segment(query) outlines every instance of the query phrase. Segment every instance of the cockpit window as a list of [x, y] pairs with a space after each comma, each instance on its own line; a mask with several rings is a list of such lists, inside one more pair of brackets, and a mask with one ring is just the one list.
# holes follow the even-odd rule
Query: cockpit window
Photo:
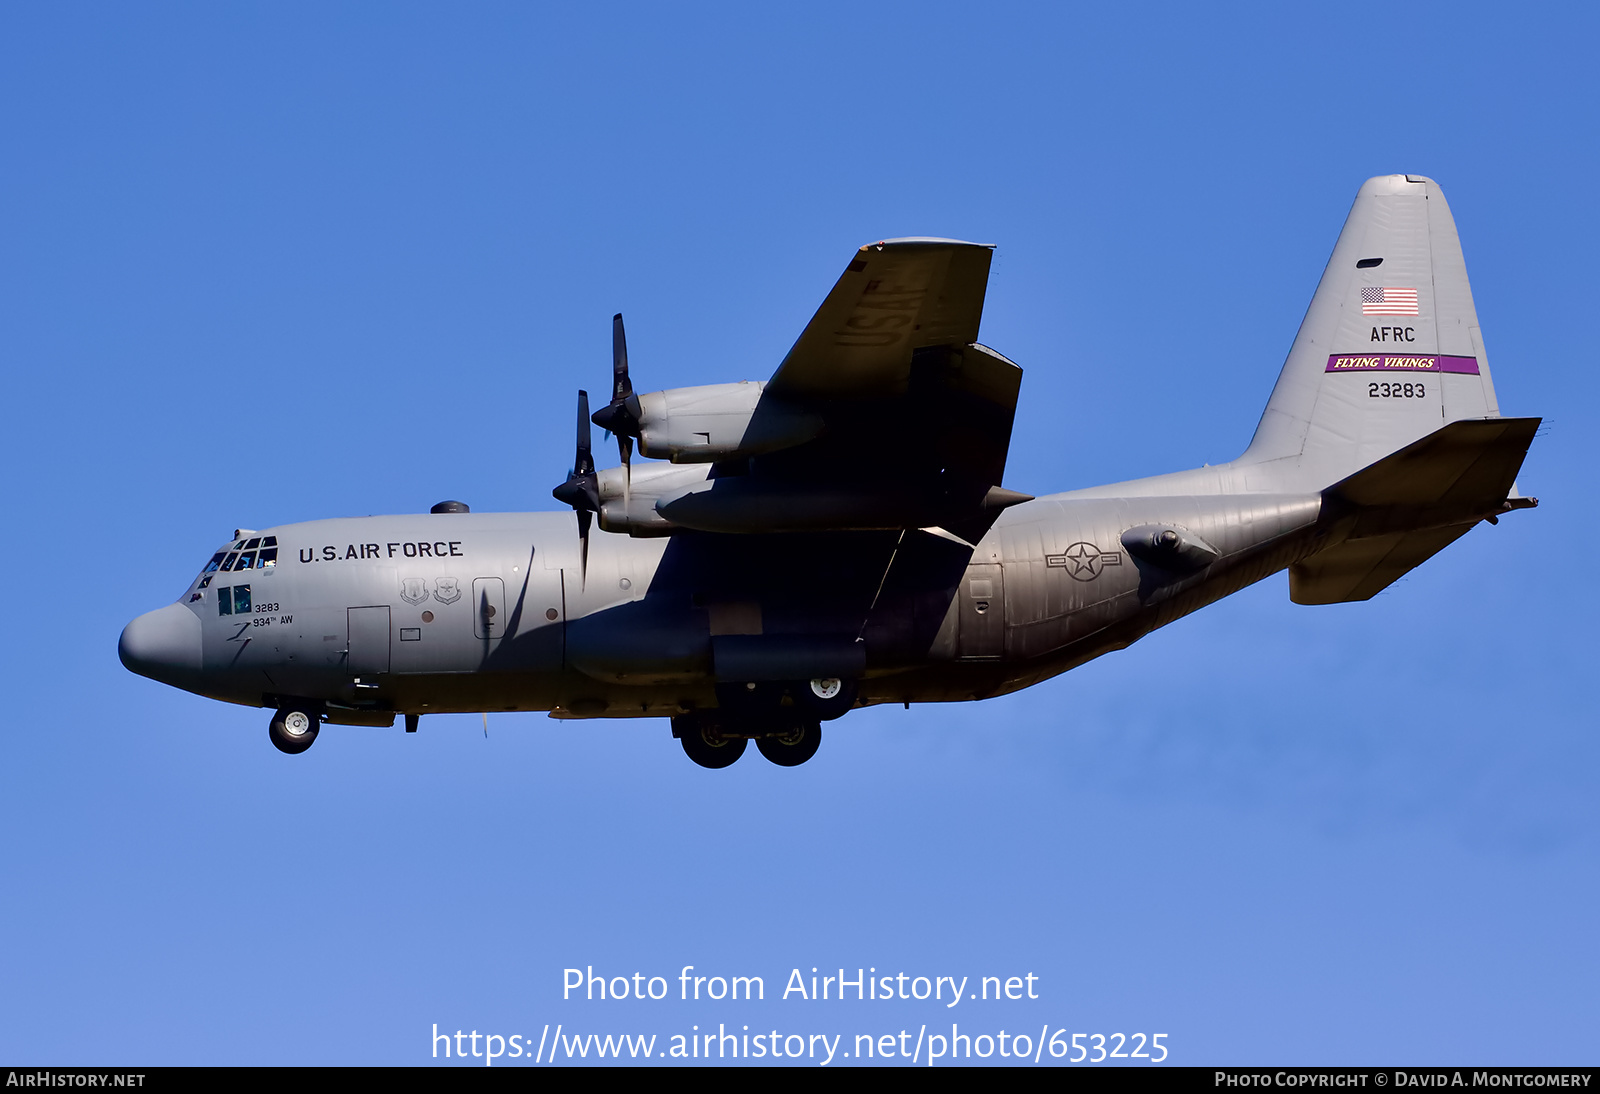
[[231, 615], [233, 610], [232, 590], [228, 588], [219, 588], [216, 593], [218, 608], [218, 614], [222, 616]]
[[[202, 570], [197, 588], [203, 589], [209, 586], [212, 574], [276, 567], [278, 551], [276, 535], [239, 540], [229, 549], [215, 553]], [[219, 590], [221, 596], [218, 600], [228, 602], [227, 608], [219, 601], [219, 613], [232, 614], [229, 590]]]
[[248, 614], [251, 610], [251, 588], [249, 584], [235, 586], [233, 590], [234, 608], [235, 614]]

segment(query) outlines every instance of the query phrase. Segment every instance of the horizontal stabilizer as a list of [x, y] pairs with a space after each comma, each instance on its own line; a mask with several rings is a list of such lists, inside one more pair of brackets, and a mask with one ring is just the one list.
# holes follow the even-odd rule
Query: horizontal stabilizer
[[1339, 482], [1324, 492], [1324, 520], [1348, 530], [1339, 542], [1290, 568], [1290, 599], [1303, 605], [1367, 600], [1468, 531], [1476, 522], [1534, 503], [1533, 499], [1510, 498], [1516, 477], [1540, 422], [1538, 418], [1498, 418], [1455, 421]]
[[1312, 556], [1290, 569], [1290, 593], [1292, 602], [1300, 604], [1324, 604], [1368, 600], [1471, 529], [1471, 523], [1416, 532], [1394, 534], [1349, 541]]

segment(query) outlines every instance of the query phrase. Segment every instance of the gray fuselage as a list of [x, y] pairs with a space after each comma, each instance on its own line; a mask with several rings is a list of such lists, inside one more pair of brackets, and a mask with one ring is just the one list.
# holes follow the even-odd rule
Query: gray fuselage
[[[547, 710], [559, 717], [659, 717], [717, 705], [715, 685], [761, 674], [764, 663], [787, 664], [776, 675], [823, 673], [854, 652], [861, 704], [965, 700], [1003, 693], [1051, 677], [1277, 570], [1312, 550], [1321, 497], [1242, 494], [1213, 496], [1047, 497], [1006, 510], [974, 548], [942, 530], [753, 536], [682, 533], [654, 540], [595, 532], [585, 561], [572, 514], [438, 514], [322, 520], [245, 533], [218, 552], [227, 566], [251, 540], [276, 540], [273, 564], [204, 572], [176, 604], [136, 620], [124, 635], [123, 656], [136, 671], [213, 698], [270, 707], [291, 697], [325, 703], [329, 721], [387, 721], [394, 713]], [[1154, 529], [1204, 546], [1189, 558], [1139, 551]]]

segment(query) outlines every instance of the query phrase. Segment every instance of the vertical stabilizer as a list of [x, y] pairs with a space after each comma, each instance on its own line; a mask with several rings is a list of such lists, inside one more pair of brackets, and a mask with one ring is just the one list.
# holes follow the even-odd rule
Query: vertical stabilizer
[[1500, 416], [1454, 221], [1437, 182], [1418, 175], [1392, 175], [1370, 179], [1361, 187], [1249, 449], [1237, 463], [1281, 472], [1284, 485], [1317, 489], [1330, 485], [1454, 421]]

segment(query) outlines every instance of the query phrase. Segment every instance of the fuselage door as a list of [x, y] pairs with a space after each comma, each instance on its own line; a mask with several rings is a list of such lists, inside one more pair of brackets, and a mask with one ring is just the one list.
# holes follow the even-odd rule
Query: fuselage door
[[385, 674], [390, 671], [390, 606], [370, 606], [348, 608], [348, 650], [347, 671], [354, 676]]
[[978, 564], [969, 566], [963, 576], [958, 594], [960, 604], [959, 613], [958, 657], [962, 659], [1000, 659], [1004, 652], [1004, 595], [1002, 566], [998, 564]]

